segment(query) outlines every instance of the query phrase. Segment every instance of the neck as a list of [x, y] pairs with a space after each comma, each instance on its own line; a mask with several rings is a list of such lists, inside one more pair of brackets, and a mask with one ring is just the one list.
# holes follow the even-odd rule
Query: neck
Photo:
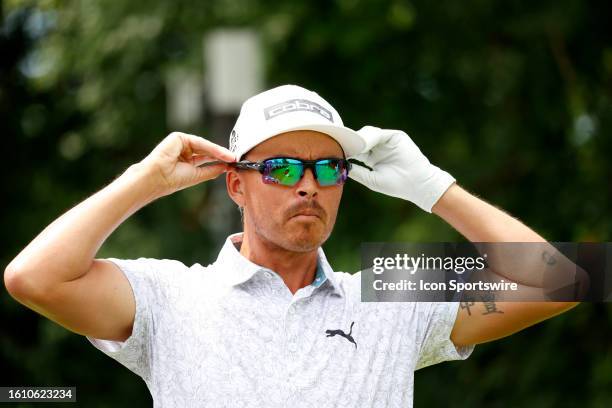
[[240, 248], [240, 252], [245, 258], [258, 265], [272, 270], [281, 276], [286, 285], [293, 294], [301, 288], [311, 284], [315, 276], [317, 265], [317, 250], [306, 252], [297, 252], [289, 251], [270, 242], [262, 239], [255, 234], [245, 231], [242, 236], [242, 243]]

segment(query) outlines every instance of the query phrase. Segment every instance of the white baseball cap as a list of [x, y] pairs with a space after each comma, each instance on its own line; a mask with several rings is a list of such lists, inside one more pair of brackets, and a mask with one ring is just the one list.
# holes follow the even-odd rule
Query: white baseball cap
[[295, 85], [284, 85], [263, 92], [251, 97], [243, 103], [240, 114], [230, 135], [229, 144], [229, 150], [235, 153], [238, 161], [249, 150], [260, 143], [282, 133], [297, 130], [312, 130], [327, 134], [338, 142], [342, 148], [347, 159], [359, 154], [364, 150], [366, 143], [362, 137], [355, 131], [344, 126], [339, 114], [329, 103], [316, 93]]

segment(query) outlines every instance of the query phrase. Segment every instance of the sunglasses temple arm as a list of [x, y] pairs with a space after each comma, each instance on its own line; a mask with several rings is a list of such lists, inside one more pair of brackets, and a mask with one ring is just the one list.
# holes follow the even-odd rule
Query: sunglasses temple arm
[[205, 167], [223, 163], [233, 167], [240, 168], [246, 168], [261, 171], [261, 164], [259, 163], [243, 162], [230, 162], [222, 161], [216, 160], [218, 161], [213, 161], [204, 163], [198, 166], [199, 167]]
[[364, 163], [355, 159], [354, 159], [350, 158], [352, 159], [347, 159], [348, 162], [354, 165], [358, 165], [358, 166], [366, 168], [370, 170], [374, 170], [372, 168], [368, 166]]
[[225, 164], [232, 165], [236, 163], [234, 162], [228, 162], [217, 160], [215, 161], [206, 162], [198, 166], [199, 167], [206, 167], [224, 163]]

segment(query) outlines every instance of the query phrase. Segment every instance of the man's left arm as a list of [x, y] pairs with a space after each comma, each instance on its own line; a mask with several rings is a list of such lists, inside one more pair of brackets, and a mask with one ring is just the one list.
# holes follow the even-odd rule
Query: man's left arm
[[[353, 166], [349, 174], [350, 177], [374, 191], [409, 201], [429, 213], [436, 213], [470, 241], [484, 243], [510, 242], [521, 243], [532, 242], [544, 244], [535, 248], [547, 247], [546, 240], [516, 219], [469, 193], [456, 184], [454, 177], [431, 163], [407, 134], [399, 130], [365, 126], [357, 131], [367, 143], [364, 152], [352, 158], [368, 167]], [[494, 340], [507, 336], [539, 322], [559, 314], [575, 306], [579, 302], [556, 302], [544, 301], [522, 302], [495, 302], [495, 313], [488, 313], [492, 302], [475, 302], [473, 307], [460, 307], [450, 338], [456, 346], [465, 346]], [[529, 262], [530, 257], [524, 256], [520, 266], [513, 264], [510, 271], [502, 264], [502, 271], [523, 279], [528, 286], [542, 276], [537, 266]], [[487, 309], [487, 313], [478, 313], [479, 308]], [[586, 280], [582, 275], [579, 280], [584, 284]]]
[[[443, 219], [469, 240], [473, 242], [547, 242], [544, 238], [512, 216], [476, 197], [454, 183], [446, 191], [434, 205], [431, 211]], [[470, 308], [460, 308], [450, 338], [456, 346], [484, 343], [504, 337], [575, 307], [580, 302], [498, 302], [495, 309], [500, 313], [481, 313], [477, 310], [487, 310], [482, 302], [477, 302]]]

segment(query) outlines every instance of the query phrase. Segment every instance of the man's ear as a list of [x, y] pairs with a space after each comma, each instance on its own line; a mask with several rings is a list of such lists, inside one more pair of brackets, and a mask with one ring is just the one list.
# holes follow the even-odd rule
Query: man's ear
[[240, 207], [245, 207], [244, 186], [243, 181], [239, 175], [237, 170], [233, 169], [229, 169], [226, 173], [226, 186], [228, 194], [233, 201]]

